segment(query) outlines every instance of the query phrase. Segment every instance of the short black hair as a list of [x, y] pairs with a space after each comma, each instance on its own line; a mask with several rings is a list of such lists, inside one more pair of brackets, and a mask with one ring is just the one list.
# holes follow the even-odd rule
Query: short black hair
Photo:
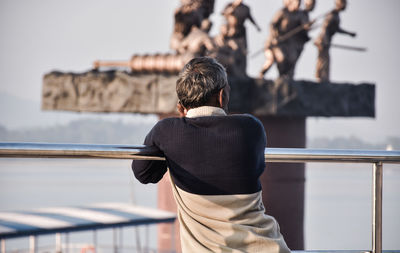
[[183, 68], [179, 75], [176, 85], [176, 90], [179, 101], [186, 109], [199, 107], [205, 105], [211, 97], [226, 86], [228, 82], [225, 68], [216, 60], [214, 58], [206, 57], [196, 57], [189, 61]]

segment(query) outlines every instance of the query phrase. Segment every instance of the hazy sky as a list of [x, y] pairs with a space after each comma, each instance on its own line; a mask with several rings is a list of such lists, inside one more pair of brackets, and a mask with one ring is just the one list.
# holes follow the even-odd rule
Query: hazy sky
[[[81, 72], [90, 69], [93, 61], [97, 59], [127, 60], [135, 53], [169, 52], [169, 40], [173, 23], [173, 11], [179, 4], [179, 0], [148, 0], [144, 1], [126, 0], [67, 0], [43, 0], [39, 1], [25, 0], [0, 0], [0, 93], [40, 102], [41, 96], [42, 76], [46, 73], [55, 70]], [[357, 136], [367, 141], [376, 142], [389, 136], [400, 136], [400, 83], [398, 63], [400, 39], [398, 26], [400, 22], [400, 0], [375, 1], [349, 0], [347, 10], [341, 15], [342, 27], [357, 32], [358, 36], [354, 39], [343, 35], [335, 35], [334, 43], [366, 47], [368, 51], [363, 53], [337, 49], [331, 49], [331, 75], [333, 81], [369, 82], [376, 83], [376, 118], [309, 118], [307, 132], [308, 137], [325, 136]], [[251, 23], [247, 24], [249, 48], [250, 55], [263, 47], [268, 31], [268, 26], [273, 14], [283, 5], [281, 0], [244, 0], [251, 8], [253, 16], [263, 30], [259, 34]], [[299, 79], [314, 79], [314, 74], [316, 59], [316, 48], [309, 42], [298, 64], [295, 77]], [[219, 13], [228, 1], [216, 0], [215, 12], [211, 17], [214, 24], [211, 34], [216, 34], [223, 19]], [[248, 72], [251, 76], [256, 76], [265, 59], [262, 54], [254, 58], [249, 57]], [[334, 0], [317, 1], [317, 6], [311, 16], [315, 17], [333, 8]], [[266, 78], [275, 78], [277, 73], [275, 68], [267, 74]], [[1, 115], [0, 124], [7, 125], [7, 115]], [[78, 115], [73, 113], [64, 113], [63, 118]], [[319, 32], [319, 28], [310, 33], [314, 38]], [[84, 117], [89, 114], [82, 114], [78, 117]], [[26, 122], [27, 127], [33, 122]], [[2, 102], [1, 106], [8, 106]]]

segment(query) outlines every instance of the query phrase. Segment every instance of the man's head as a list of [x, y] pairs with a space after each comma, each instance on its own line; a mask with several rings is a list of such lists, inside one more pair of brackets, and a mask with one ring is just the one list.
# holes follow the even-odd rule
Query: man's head
[[316, 0], [305, 0], [304, 3], [304, 9], [309, 12], [314, 10], [316, 2], [314, 1]]
[[298, 11], [300, 7], [301, 3], [301, 0], [284, 0], [284, 5], [288, 10], [290, 12]]
[[227, 79], [227, 75], [224, 67], [213, 58], [205, 57], [199, 57], [191, 60], [186, 64], [180, 73], [176, 85], [176, 90], [179, 101], [178, 107], [181, 106], [188, 110], [194, 108], [207, 105], [220, 107], [226, 110], [229, 99], [229, 87]]
[[336, 0], [335, 3], [336, 4], [336, 8], [338, 11], [342, 11], [346, 9], [347, 3], [347, 1], [345, 0]]

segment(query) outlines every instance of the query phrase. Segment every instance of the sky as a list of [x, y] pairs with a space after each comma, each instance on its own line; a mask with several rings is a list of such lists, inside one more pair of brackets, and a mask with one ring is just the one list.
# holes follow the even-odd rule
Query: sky
[[[173, 12], [179, 5], [179, 0], [115, 0], [111, 1], [103, 0], [43, 0], [39, 1], [25, 0], [0, 0], [0, 89], [1, 107], [0, 124], [10, 129], [15, 129], [56, 124], [79, 118], [94, 117], [140, 121], [150, 119], [142, 116], [129, 114], [103, 115], [99, 114], [64, 112], [40, 112], [42, 80], [44, 74], [54, 70], [80, 72], [90, 70], [94, 60], [129, 60], [132, 54], [157, 53], [170, 52], [169, 41], [173, 26]], [[400, 137], [400, 87], [398, 75], [398, 66], [400, 38], [398, 26], [400, 22], [400, 0], [375, 1], [349, 0], [347, 9], [341, 15], [341, 26], [348, 30], [357, 32], [357, 37], [353, 38], [343, 35], [335, 35], [333, 43], [369, 48], [365, 53], [336, 49], [331, 49], [331, 81], [357, 83], [366, 82], [376, 84], [376, 118], [335, 118], [313, 117], [307, 119], [307, 137], [345, 137], [354, 136], [370, 142], [382, 142], [389, 136]], [[262, 48], [269, 32], [268, 25], [274, 13], [282, 7], [282, 0], [243, 0], [251, 9], [252, 15], [262, 30], [259, 34], [250, 22], [246, 24], [249, 44], [248, 75], [256, 77], [264, 61], [264, 56], [249, 57], [255, 52]], [[312, 43], [308, 43], [297, 65], [295, 79], [305, 79], [314, 80], [317, 50]], [[224, 19], [219, 13], [229, 1], [223, 0], [216, 0], [215, 11], [211, 18], [213, 25], [210, 35], [216, 35]], [[316, 9], [311, 13], [311, 18], [321, 15], [334, 7], [334, 0], [317, 1]], [[266, 74], [266, 78], [273, 79], [277, 77], [276, 67]], [[31, 105], [20, 108], [19, 101], [29, 100]], [[318, 27], [309, 34], [315, 38], [319, 32]], [[34, 107], [38, 114], [31, 113], [32, 108], [26, 107]], [[151, 120], [156, 120], [155, 116], [150, 116]]]

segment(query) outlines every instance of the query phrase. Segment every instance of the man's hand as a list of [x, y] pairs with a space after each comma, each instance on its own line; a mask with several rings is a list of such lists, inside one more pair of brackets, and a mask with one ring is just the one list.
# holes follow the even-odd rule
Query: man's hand
[[316, 21], [316, 19], [313, 20], [304, 24], [303, 27], [305, 30], [310, 30], [313, 25]]
[[352, 37], [356, 37], [356, 33], [352, 32], [351, 32], [348, 34]]
[[314, 41], [314, 45], [321, 51], [323, 50], [323, 46], [322, 41], [321, 39], [318, 39]]

